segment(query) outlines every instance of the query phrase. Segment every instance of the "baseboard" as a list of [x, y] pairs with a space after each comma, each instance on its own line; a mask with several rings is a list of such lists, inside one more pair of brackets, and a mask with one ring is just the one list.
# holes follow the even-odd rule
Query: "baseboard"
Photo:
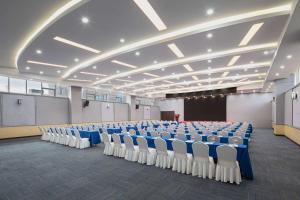
[[273, 129], [274, 127], [274, 134], [277, 135], [281, 135], [285, 136], [297, 144], [300, 145], [300, 129], [297, 129], [297, 128], [286, 125], [278, 125], [274, 124]]

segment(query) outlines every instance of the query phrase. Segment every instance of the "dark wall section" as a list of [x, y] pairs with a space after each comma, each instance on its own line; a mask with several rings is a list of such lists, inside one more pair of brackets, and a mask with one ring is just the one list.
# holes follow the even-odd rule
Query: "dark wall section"
[[196, 120], [203, 121], [226, 121], [226, 97], [216, 96], [217, 97], [196, 98], [198, 99], [193, 98], [184, 100], [184, 117], [186, 121], [198, 121]]

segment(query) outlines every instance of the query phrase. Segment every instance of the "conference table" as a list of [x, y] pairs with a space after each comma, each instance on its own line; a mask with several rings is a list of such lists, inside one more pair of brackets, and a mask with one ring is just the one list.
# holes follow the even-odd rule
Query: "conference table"
[[122, 129], [120, 128], [107, 128], [107, 133], [110, 134], [117, 133], [121, 133], [122, 131]]
[[[248, 150], [248, 146], [246, 145], [234, 145], [237, 151], [237, 161], [239, 162], [241, 173], [242, 176], [248, 179], [252, 180], [253, 178], [253, 174], [252, 167]], [[145, 137], [148, 143], [148, 147], [153, 148], [155, 148], [154, 140], [158, 137], [131, 135], [134, 145], [137, 145], [137, 137]], [[209, 156], [214, 157], [212, 158], [217, 158], [217, 154], [216, 149], [219, 146], [224, 144], [215, 142], [214, 143], [210, 142], [205, 142], [209, 147]], [[186, 140], [187, 148], [187, 153], [189, 153], [193, 154], [192, 145], [195, 142], [192, 140]], [[172, 138], [170, 139], [163, 139], [166, 141], [167, 145], [167, 149], [173, 151], [173, 149], [172, 142], [176, 139]], [[121, 142], [124, 143], [124, 136], [127, 134], [119, 134], [120, 136]]]
[[[101, 143], [100, 134], [99, 136], [99, 131], [93, 131], [83, 130], [79, 130], [80, 136], [82, 138], [89, 138], [90, 144], [91, 147], [96, 145], [100, 143]], [[70, 129], [73, 135], [75, 135], [74, 129]]]

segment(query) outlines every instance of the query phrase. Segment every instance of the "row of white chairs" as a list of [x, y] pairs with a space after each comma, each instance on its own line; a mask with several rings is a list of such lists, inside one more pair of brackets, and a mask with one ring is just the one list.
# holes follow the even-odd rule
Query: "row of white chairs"
[[112, 134], [113, 142], [111, 142], [110, 136], [106, 133], [102, 133], [102, 138], [105, 145], [103, 154], [123, 158], [129, 161], [137, 162], [141, 164], [154, 165], [161, 168], [172, 168], [172, 170], [180, 173], [191, 174], [195, 176], [212, 179], [214, 177], [218, 181], [240, 184], [241, 178], [239, 164], [236, 160], [237, 151], [234, 147], [227, 145], [222, 145], [217, 147], [217, 153], [218, 161], [216, 167], [212, 157], [209, 156], [209, 146], [202, 142], [196, 142], [192, 144], [193, 154], [187, 153], [187, 147], [185, 142], [180, 140], [175, 139], [172, 143], [173, 151], [168, 151], [166, 141], [161, 138], [155, 138], [154, 143], [156, 148], [149, 148], [147, 141], [144, 136], [137, 137], [138, 146], [134, 145], [132, 137], [129, 135], [124, 135], [124, 144], [121, 143], [120, 135], [116, 134]]
[[76, 129], [74, 129], [74, 131], [75, 137], [72, 133], [70, 129], [62, 128], [52, 128], [53, 132], [50, 131], [50, 129], [40, 127], [40, 129], [42, 133], [41, 139], [45, 141], [48, 141], [54, 143], [61, 144], [66, 146], [73, 147], [77, 148], [82, 149], [90, 147], [90, 145], [89, 138], [81, 138], [80, 135], [79, 131]]

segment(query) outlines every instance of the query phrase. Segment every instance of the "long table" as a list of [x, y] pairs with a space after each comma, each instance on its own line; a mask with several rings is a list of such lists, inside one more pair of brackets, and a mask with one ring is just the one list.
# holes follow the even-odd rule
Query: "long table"
[[[234, 145], [237, 150], [237, 160], [239, 163], [242, 176], [248, 179], [252, 180], [253, 178], [253, 173], [247, 145]], [[133, 135], [131, 136], [135, 145], [137, 145], [137, 137], [145, 137], [148, 143], [148, 147], [153, 148], [155, 148], [154, 139], [155, 141], [156, 137], [146, 136], [139, 136]], [[207, 143], [209, 147], [209, 156], [214, 157], [212, 158], [217, 158], [217, 154], [216, 149], [219, 146], [223, 144], [221, 143]], [[195, 142], [192, 140], [189, 140], [185, 141], [187, 145], [187, 152], [193, 154], [192, 145]], [[163, 139], [166, 141], [168, 150], [173, 150], [172, 142], [174, 141], [174, 137], [170, 139]], [[124, 143], [124, 138], [125, 134], [119, 134], [120, 136], [121, 142]]]
[[[79, 130], [80, 136], [82, 138], [89, 138], [90, 143], [91, 147], [97, 144], [101, 143], [100, 134], [99, 136], [99, 131], [91, 131], [83, 130]], [[73, 135], [75, 134], [74, 131], [74, 129], [70, 129]]]

